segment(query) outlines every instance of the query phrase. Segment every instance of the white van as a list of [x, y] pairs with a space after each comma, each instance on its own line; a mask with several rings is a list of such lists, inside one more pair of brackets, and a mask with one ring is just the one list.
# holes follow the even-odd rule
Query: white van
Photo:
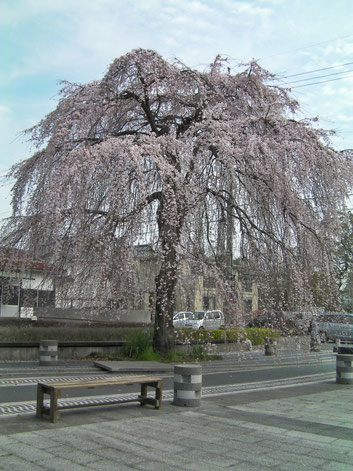
[[217, 329], [225, 324], [224, 320], [224, 316], [222, 312], [218, 310], [212, 311], [199, 311], [193, 313], [193, 317], [185, 321], [185, 327], [196, 329]]
[[191, 312], [186, 312], [182, 311], [184, 312], [179, 312], [174, 315], [173, 318], [173, 327], [178, 328], [186, 327], [185, 326], [185, 322], [193, 317], [193, 313]]

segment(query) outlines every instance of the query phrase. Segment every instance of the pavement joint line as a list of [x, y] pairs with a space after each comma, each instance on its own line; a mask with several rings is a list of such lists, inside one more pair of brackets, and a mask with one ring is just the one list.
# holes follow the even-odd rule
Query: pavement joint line
[[[217, 393], [217, 396], [222, 396], [238, 394], [245, 392], [257, 392], [266, 391], [274, 389], [282, 389], [300, 386], [311, 384], [319, 384], [323, 382], [322, 380], [314, 380], [316, 381], [294, 383], [279, 385], [272, 385], [266, 386], [264, 385], [260, 387], [255, 388], [241, 389], [234, 391], [223, 392], [221, 391]], [[212, 394], [202, 394], [202, 397], [210, 397], [216, 395], [216, 393]], [[332, 378], [327, 378], [330, 379], [334, 379]]]
[[[265, 381], [254, 383], [244, 383], [236, 385], [223, 385], [206, 387], [202, 389], [202, 397], [206, 398], [209, 397], [230, 395], [245, 392], [261, 391], [271, 389], [281, 389], [310, 384], [315, 384], [334, 379], [332, 373], [323, 373], [313, 376], [322, 377], [314, 379], [312, 375], [294, 378]], [[93, 396], [81, 397], [77, 399], [73, 398], [63, 399], [58, 402], [67, 405], [90, 404], [95, 404], [99, 405], [102, 402], [106, 402], [124, 399], [136, 399], [136, 393], [132, 394], [121, 394], [98, 396]], [[36, 401], [28, 401], [21, 403], [7, 403], [0, 405], [0, 418], [5, 416], [34, 413], [36, 410]], [[169, 401], [173, 400], [174, 390], [167, 390], [163, 392], [163, 400]]]
[[[246, 367], [251, 365], [243, 365], [243, 367], [240, 365], [234, 365], [235, 369], [230, 370], [228, 365], [224, 365], [223, 369], [220, 364], [217, 372], [213, 371], [212, 368], [203, 369], [203, 375], [213, 375], [218, 373], [222, 373], [225, 371], [229, 373], [234, 373], [239, 371], [243, 372], [252, 371], [260, 368], [264, 370], [267, 369], [273, 369], [274, 365], [277, 368], [286, 368], [289, 366], [297, 367], [299, 363], [282, 363], [273, 365], [264, 364], [257, 364], [247, 370]], [[325, 361], [320, 361], [319, 364], [330, 363], [334, 363], [334, 361], [329, 360]], [[299, 364], [301, 365], [316, 364], [316, 362], [304, 362]]]

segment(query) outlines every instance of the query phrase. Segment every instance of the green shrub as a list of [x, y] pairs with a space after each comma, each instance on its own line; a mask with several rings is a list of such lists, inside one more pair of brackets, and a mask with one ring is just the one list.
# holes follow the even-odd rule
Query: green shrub
[[159, 362], [162, 360], [161, 359], [160, 355], [151, 348], [148, 348], [140, 353], [136, 358], [137, 360], [142, 361], [154, 361]]
[[188, 344], [192, 343], [196, 341], [209, 341], [213, 339], [214, 331], [202, 329], [196, 330], [189, 329], [185, 328], [175, 329], [175, 340], [184, 344]]
[[167, 362], [170, 362], [175, 363], [185, 361], [185, 353], [183, 352], [173, 351], [169, 351], [167, 355], [163, 360]]
[[248, 339], [252, 342], [252, 345], [264, 345], [265, 343], [265, 338], [268, 337], [279, 338], [280, 336], [280, 331], [276, 329], [264, 328], [245, 328], [246, 335]]
[[191, 358], [194, 360], [206, 361], [208, 358], [208, 354], [204, 345], [200, 344], [199, 344], [192, 346]]
[[[55, 324], [51, 323], [47, 325], [40, 322], [32, 321], [28, 322], [19, 322], [13, 325], [0, 324], [0, 342], [38, 342], [45, 339], [52, 339], [60, 341], [70, 341], [74, 342], [85, 341], [127, 341], [127, 345], [123, 349], [124, 358], [141, 358], [142, 354], [152, 357], [154, 353], [152, 347], [152, 328], [131, 327], [91, 325]], [[175, 329], [175, 340], [186, 345], [194, 344], [198, 342], [209, 343], [225, 339], [230, 341], [243, 342], [248, 338], [254, 346], [264, 344], [266, 337], [279, 338], [280, 332], [275, 329], [235, 327], [231, 328], [210, 330], [204, 329], [199, 330], [187, 329]]]
[[277, 338], [280, 336], [280, 332], [275, 329], [261, 328], [248, 328], [234, 327], [236, 328], [207, 330], [204, 329], [194, 330], [184, 328], [182, 329], [175, 329], [176, 341], [186, 344], [190, 344], [198, 342], [210, 342], [214, 341], [227, 340], [239, 342], [243, 342], [247, 339], [251, 341], [254, 346], [259, 345], [264, 345], [266, 337], [273, 337]]
[[188, 355], [191, 361], [206, 361], [222, 359], [223, 358], [219, 355], [215, 354], [213, 351], [213, 345], [209, 343], [205, 343], [207, 344], [197, 344], [192, 346], [192, 350], [190, 354]]
[[131, 333], [126, 339], [126, 345], [123, 346], [121, 350], [121, 354], [126, 357], [130, 358], [139, 359], [148, 352], [152, 352], [152, 332], [148, 329], [140, 329]]

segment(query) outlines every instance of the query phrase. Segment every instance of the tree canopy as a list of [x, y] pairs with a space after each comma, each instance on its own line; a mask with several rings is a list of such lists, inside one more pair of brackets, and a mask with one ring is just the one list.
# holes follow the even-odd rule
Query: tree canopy
[[140, 243], [150, 243], [159, 255], [160, 271], [156, 278], [156, 306], [155, 347], [163, 352], [169, 348], [176, 283], [182, 267], [195, 267], [207, 263], [222, 276], [225, 267], [217, 264], [224, 255], [246, 259], [261, 275], [286, 266], [295, 282], [294, 295], [306, 302], [311, 297], [308, 280], [314, 267], [330, 274], [331, 243], [353, 174], [351, 158], [331, 148], [326, 132], [315, 128], [309, 120], [298, 120], [299, 105], [286, 90], [273, 84], [273, 77], [254, 62], [233, 75], [219, 56], [204, 73], [191, 69], [179, 62], [168, 62], [154, 51], [138, 49], [116, 59], [101, 80], [85, 84], [63, 83], [57, 108], [26, 133], [36, 150], [32, 157], [13, 167], [10, 177], [15, 179], [13, 190], [13, 214], [3, 240], [7, 244], [50, 251], [52, 262], [68, 270], [77, 290], [92, 298], [97, 305], [106, 303], [106, 299], [120, 299], [131, 287], [134, 278], [135, 248]]

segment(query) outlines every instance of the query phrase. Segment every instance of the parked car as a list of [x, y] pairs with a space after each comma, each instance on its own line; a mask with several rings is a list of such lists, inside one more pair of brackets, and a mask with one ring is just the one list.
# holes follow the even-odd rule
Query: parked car
[[212, 311], [202, 311], [194, 312], [192, 318], [188, 319], [185, 323], [185, 327], [196, 329], [217, 329], [224, 325], [224, 316], [222, 312], [218, 310]]
[[278, 311], [265, 311], [249, 321], [246, 326], [248, 327], [265, 328], [269, 328], [276, 329], [280, 330], [282, 334], [299, 334], [303, 331], [296, 319], [287, 317], [284, 312]]
[[292, 313], [291, 318], [297, 323], [299, 328], [302, 332], [302, 333], [309, 334], [310, 332], [313, 316], [314, 315], [310, 312], [296, 312]]
[[193, 317], [193, 312], [182, 311], [175, 314], [173, 318], [173, 327], [178, 328], [186, 327], [185, 326], [185, 322]]
[[313, 318], [311, 325], [311, 336], [314, 338], [319, 338], [320, 342], [334, 341], [337, 339], [353, 341], [353, 314], [341, 313], [325, 313]]

